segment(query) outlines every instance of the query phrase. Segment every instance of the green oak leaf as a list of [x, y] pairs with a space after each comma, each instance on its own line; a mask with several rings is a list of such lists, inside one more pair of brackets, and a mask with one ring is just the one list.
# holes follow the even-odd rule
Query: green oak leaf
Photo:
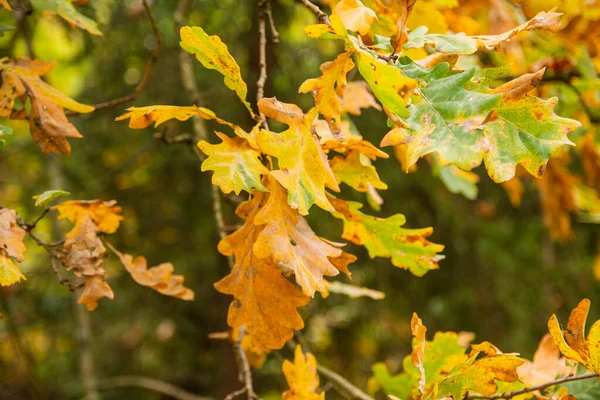
[[439, 254], [445, 246], [429, 242], [426, 238], [432, 234], [432, 228], [414, 229], [401, 228], [407, 222], [403, 214], [396, 214], [388, 218], [380, 218], [368, 215], [358, 210], [363, 206], [361, 203], [330, 198], [331, 202], [336, 210], [332, 215], [342, 220], [344, 224], [342, 238], [364, 246], [367, 250], [371, 258], [379, 257], [390, 258], [393, 265], [408, 270], [416, 276], [422, 276], [430, 270], [439, 268], [438, 262], [445, 257]]
[[212, 178], [212, 183], [220, 187], [222, 191], [226, 194], [232, 191], [237, 195], [243, 190], [249, 193], [254, 189], [262, 191], [268, 191], [266, 187], [261, 184], [261, 175], [268, 174], [268, 169], [259, 161], [260, 153], [251, 147], [245, 139], [239, 138], [231, 138], [219, 132], [215, 132], [222, 141], [222, 143], [214, 145], [210, 144], [205, 141], [199, 141], [198, 146], [208, 157], [203, 162], [201, 167], [202, 171], [213, 170], [214, 174]]
[[419, 80], [420, 102], [409, 106], [410, 117], [403, 120], [406, 126], [393, 128], [382, 140], [382, 146], [407, 144], [407, 168], [415, 164], [418, 159], [430, 153], [437, 152], [441, 165], [453, 164], [464, 170], [470, 170], [481, 163], [484, 144], [480, 140], [482, 136], [479, 126], [487, 114], [500, 103], [501, 96], [468, 91], [463, 86], [468, 83], [475, 73], [475, 68], [449, 75], [449, 64], [441, 63], [430, 69], [422, 68], [405, 57], [400, 60], [399, 68], [406, 76]]
[[32, 198], [36, 200], [34, 205], [37, 206], [45, 207], [56, 198], [64, 196], [69, 196], [70, 192], [65, 191], [61, 190], [48, 190], [39, 195], [34, 196]]

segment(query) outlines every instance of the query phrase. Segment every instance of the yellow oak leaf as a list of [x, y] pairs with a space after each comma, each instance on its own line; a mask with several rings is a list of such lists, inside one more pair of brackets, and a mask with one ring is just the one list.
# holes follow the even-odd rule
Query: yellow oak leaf
[[150, 288], [164, 295], [190, 301], [194, 300], [194, 292], [183, 285], [184, 279], [182, 275], [174, 275], [174, 265], [170, 263], [163, 263], [154, 267], [148, 268], [146, 258], [140, 255], [134, 259], [130, 254], [123, 254], [116, 250], [113, 246], [109, 245], [111, 249], [120, 259], [122, 263], [135, 281], [139, 284]]
[[243, 190], [249, 193], [254, 189], [264, 191], [268, 190], [261, 183], [261, 175], [267, 175], [270, 171], [259, 161], [260, 153], [251, 147], [246, 140], [239, 138], [231, 138], [219, 132], [215, 132], [218, 137], [222, 140], [222, 143], [214, 145], [204, 141], [199, 142], [198, 147], [208, 156], [201, 166], [202, 171], [212, 170], [214, 173], [212, 179], [212, 183], [220, 187], [222, 191], [226, 194], [232, 191], [237, 195]]
[[316, 393], [319, 386], [319, 379], [317, 371], [317, 365], [315, 357], [310, 353], [304, 354], [300, 345], [297, 345], [294, 354], [294, 363], [287, 360], [283, 361], [282, 369], [288, 385], [290, 389], [282, 394], [283, 400], [324, 400], [326, 393]]
[[376, 160], [377, 157], [382, 158], [389, 158], [389, 155], [376, 147], [371, 143], [362, 139], [361, 137], [353, 136], [344, 141], [332, 140], [328, 140], [321, 144], [325, 151], [332, 150], [345, 154], [348, 152], [356, 151], [372, 160]]
[[425, 391], [426, 381], [426, 372], [424, 366], [423, 360], [426, 342], [426, 333], [427, 329], [423, 324], [421, 319], [414, 312], [411, 321], [411, 331], [414, 338], [411, 359], [413, 366], [419, 370], [420, 376], [419, 374], [418, 389], [420, 394], [423, 395]]
[[0, 252], [3, 253], [19, 262], [22, 262], [24, 258], [24, 252], [26, 251], [26, 247], [23, 241], [27, 233], [17, 224], [15, 210], [3, 208], [0, 211]]
[[[68, 122], [64, 112], [65, 108], [81, 113], [88, 113], [94, 110], [94, 107], [79, 103], [69, 98], [43, 81], [40, 77], [46, 74], [54, 67], [55, 63], [29, 59], [25, 57], [18, 57], [14, 59], [3, 58], [0, 62], [0, 70], [2, 77], [2, 84], [0, 91], [0, 116], [16, 119], [29, 119], [30, 131], [36, 143], [45, 153], [51, 152], [69, 154], [71, 149], [66, 137], [78, 138], [82, 137], [76, 128]], [[30, 101], [31, 106], [28, 116], [25, 108], [14, 110], [15, 100], [19, 99], [24, 105], [28, 97]]]
[[235, 263], [230, 274], [215, 284], [215, 288], [221, 293], [233, 295], [234, 299], [230, 306], [227, 319], [229, 326], [236, 330], [244, 326], [251, 340], [250, 347], [258, 352], [281, 348], [293, 335], [294, 330], [303, 329], [304, 323], [296, 308], [307, 304], [310, 298], [283, 276], [280, 269], [268, 258], [262, 259], [254, 255], [253, 246], [264, 227], [255, 225], [254, 220], [269, 194], [255, 191], [251, 199], [241, 204], [236, 211], [237, 215], [246, 220], [243, 226], [233, 233], [220, 241], [218, 248], [223, 255], [234, 255]]
[[351, 31], [357, 32], [361, 35], [366, 35], [369, 31], [372, 25], [377, 19], [375, 12], [371, 9], [367, 7], [359, 0], [342, 0], [332, 9], [332, 14], [338, 16], [344, 24], [345, 28]]
[[336, 156], [330, 161], [330, 165], [336, 178], [339, 183], [345, 183], [360, 192], [367, 192], [370, 186], [379, 189], [387, 190], [387, 185], [380, 180], [376, 170], [367, 160], [361, 160], [362, 154], [356, 150], [351, 150], [346, 157]]
[[335, 191], [339, 191], [339, 187], [322, 148], [320, 144], [311, 131], [311, 126], [314, 119], [314, 112], [305, 116], [300, 108], [294, 105], [280, 102], [274, 98], [264, 98], [259, 101], [259, 108], [264, 115], [289, 125], [289, 129], [280, 133], [263, 130], [257, 135], [257, 142], [262, 152], [277, 158], [279, 169], [270, 173], [284, 187], [288, 190], [288, 203], [303, 215], [308, 214], [308, 209], [314, 204], [328, 211], [334, 210], [326, 197], [325, 186]]
[[363, 81], [353, 81], [348, 83], [344, 90], [342, 98], [342, 113], [347, 113], [355, 115], [361, 115], [361, 109], [372, 107], [381, 112], [381, 107], [371, 92], [367, 83]]
[[4, 252], [0, 252], [0, 286], [8, 286], [20, 281], [21, 279], [26, 280], [26, 277], [22, 273], [19, 268]]
[[571, 313], [564, 333], [561, 329], [556, 315], [552, 315], [548, 322], [549, 331], [556, 344], [564, 356], [569, 359], [575, 361], [593, 372], [600, 373], [600, 320], [595, 322], [590, 329], [586, 341], [585, 334], [585, 327], [586, 321], [589, 311], [590, 303], [590, 299], [583, 299]]
[[217, 35], [210, 36], [200, 27], [193, 27], [185, 26], [180, 29], [181, 40], [180, 44], [183, 49], [190, 53], [195, 55], [196, 59], [206, 68], [216, 70], [224, 76], [225, 85], [230, 89], [234, 91], [252, 116], [255, 117], [254, 113], [250, 105], [246, 99], [247, 93], [247, 86], [241, 76], [240, 67], [229, 52], [227, 47]]
[[355, 67], [350, 57], [352, 55], [346, 51], [337, 57], [334, 61], [323, 63], [320, 68], [322, 76], [318, 78], [312, 78], [305, 81], [299, 88], [299, 93], [313, 93], [315, 100], [316, 108], [326, 120], [331, 130], [334, 135], [338, 134], [341, 130], [342, 99], [344, 94], [344, 90], [347, 85], [346, 74]]
[[450, 397], [456, 400], [462, 399], [467, 392], [480, 394], [484, 396], [491, 396], [499, 390], [497, 381], [508, 382], [517, 382], [519, 377], [516, 369], [526, 361], [513, 354], [504, 354], [488, 342], [484, 342], [478, 345], [472, 345], [472, 350], [467, 360], [453, 368], [445, 378], [440, 381], [434, 388], [428, 399], [434, 399]]
[[95, 275], [91, 276], [85, 276], [85, 284], [83, 292], [78, 300], [78, 304], [85, 305], [90, 312], [97, 308], [99, 300], [105, 297], [110, 299], [114, 299], [114, 294], [111, 288], [104, 280], [103, 276], [99, 275]]
[[92, 200], [88, 201], [78, 200], [71, 200], [52, 207], [52, 209], [59, 211], [59, 218], [66, 218], [77, 225], [72, 231], [67, 234], [67, 238], [77, 235], [77, 226], [87, 215], [91, 218], [96, 225], [99, 231], [109, 234], [114, 233], [118, 228], [123, 218], [121, 214], [122, 208], [116, 205], [116, 200], [108, 201]]
[[285, 192], [277, 182], [270, 180], [268, 186], [270, 193], [266, 202], [256, 216], [254, 221], [254, 225], [264, 225], [264, 229], [260, 232], [254, 245], [254, 255], [262, 259], [269, 258], [280, 268], [285, 275], [294, 274], [296, 281], [302, 288], [305, 295], [313, 297], [316, 290], [327, 296], [327, 286], [324, 276], [334, 276], [339, 273], [338, 269], [330, 260], [342, 256], [341, 245], [326, 241], [316, 235], [302, 216], [287, 204]]

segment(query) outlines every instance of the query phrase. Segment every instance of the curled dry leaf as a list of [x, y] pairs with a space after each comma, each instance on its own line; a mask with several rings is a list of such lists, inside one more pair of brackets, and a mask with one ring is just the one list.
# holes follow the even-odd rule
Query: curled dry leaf
[[324, 400], [325, 396], [325, 392], [317, 393], [319, 385], [319, 377], [317, 371], [317, 366], [315, 357], [310, 353], [304, 354], [300, 345], [297, 345], [294, 354], [294, 363], [287, 360], [283, 361], [282, 369], [288, 385], [290, 389], [283, 393], [283, 400]]
[[572, 370], [566, 363], [566, 358], [562, 357], [559, 349], [553, 340], [551, 334], [546, 334], [541, 340], [533, 356], [532, 362], [527, 362], [519, 367], [517, 371], [521, 380], [528, 385], [533, 386], [554, 380], [559, 376], [566, 376], [570, 374]]
[[133, 279], [139, 284], [150, 288], [164, 295], [190, 301], [194, 299], [194, 292], [183, 285], [184, 279], [182, 275], [174, 275], [174, 266], [170, 263], [163, 263], [154, 267], [148, 268], [146, 258], [140, 255], [134, 259], [130, 254], [123, 254], [116, 250], [113, 246], [109, 245], [111, 249], [119, 258]]
[[593, 372], [600, 373], [600, 320], [595, 322], [590, 329], [586, 341], [585, 334], [585, 327], [590, 305], [590, 299], [583, 299], [571, 313], [564, 332], [561, 329], [556, 315], [552, 315], [548, 322], [549, 332], [563, 355], [567, 358], [580, 364]]
[[[43, 81], [40, 77], [47, 74], [56, 63], [37, 60], [32, 60], [26, 57], [18, 57], [13, 60], [7, 58], [0, 60], [0, 69], [2, 77], [2, 85], [0, 89], [0, 116], [15, 119], [29, 119], [30, 131], [36, 143], [45, 153], [52, 152], [59, 154], [70, 154], [71, 148], [66, 138], [82, 138], [81, 134], [67, 119], [64, 112], [65, 108], [81, 113], [88, 113], [94, 110], [94, 107], [79, 103], [67, 97]], [[32, 105], [27, 116], [25, 105], [27, 97]], [[14, 111], [15, 102], [18, 98], [22, 105], [20, 110]]]

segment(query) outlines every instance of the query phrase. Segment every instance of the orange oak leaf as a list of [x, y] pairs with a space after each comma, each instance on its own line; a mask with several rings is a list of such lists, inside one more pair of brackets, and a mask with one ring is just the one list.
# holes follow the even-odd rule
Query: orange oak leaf
[[257, 214], [254, 221], [254, 225], [264, 225], [264, 229], [260, 232], [254, 245], [254, 255], [262, 259], [269, 258], [280, 268], [285, 275], [294, 274], [297, 282], [302, 288], [305, 295], [313, 297], [316, 290], [325, 295], [328, 293], [327, 286], [324, 276], [335, 276], [340, 272], [330, 260], [342, 256], [341, 245], [324, 240], [316, 235], [302, 216], [288, 205], [286, 201], [286, 193], [276, 181], [270, 180], [267, 186], [270, 192], [268, 198]]
[[95, 200], [86, 201], [80, 200], [71, 200], [52, 207], [52, 209], [59, 211], [59, 218], [66, 218], [77, 225], [67, 234], [67, 238], [77, 235], [77, 226], [88, 216], [92, 219], [99, 231], [109, 234], [114, 233], [118, 228], [123, 218], [121, 214], [122, 208], [116, 205], [116, 200], [107, 201]]
[[332, 15], [337, 15], [343, 23], [345, 28], [351, 31], [357, 32], [361, 35], [366, 35], [369, 31], [372, 25], [377, 19], [376, 13], [371, 9], [367, 7], [359, 0], [342, 0], [336, 4], [332, 11]]
[[423, 324], [421, 319], [414, 312], [411, 321], [411, 331], [414, 338], [411, 359], [413, 366], [419, 370], [420, 374], [418, 384], [418, 389], [421, 396], [424, 395], [426, 383], [426, 372], [424, 367], [423, 360], [426, 342], [426, 333], [427, 329]]
[[308, 214], [308, 209], [314, 204], [328, 211], [334, 210], [327, 198], [325, 190], [326, 186], [335, 191], [339, 191], [339, 187], [328, 163], [327, 158], [320, 144], [311, 131], [311, 126], [315, 116], [314, 110], [306, 116], [298, 106], [280, 102], [274, 98], [263, 98], [258, 103], [260, 111], [266, 116], [288, 125], [289, 129], [280, 133], [276, 133], [262, 129], [257, 137], [257, 142], [262, 152], [277, 158], [279, 169], [270, 173], [284, 187], [288, 190], [288, 203], [303, 215]]
[[372, 160], [376, 160], [378, 158], [389, 158], [389, 155], [376, 147], [371, 143], [362, 139], [360, 136], [352, 136], [347, 139], [342, 141], [334, 140], [328, 140], [321, 144], [325, 151], [332, 150], [345, 154], [348, 152], [356, 151]]
[[99, 300], [105, 297], [110, 299], [114, 299], [114, 293], [108, 284], [104, 281], [104, 277], [100, 275], [94, 275], [92, 276], [85, 276], [85, 286], [83, 292], [78, 300], [78, 304], [86, 305], [88, 311], [92, 311], [97, 308]]
[[595, 322], [590, 329], [586, 341], [585, 334], [585, 326], [590, 306], [590, 299], [583, 299], [571, 313], [564, 333], [561, 329], [556, 315], [552, 315], [548, 322], [549, 331], [557, 346], [565, 357], [578, 363], [592, 371], [600, 374], [600, 320]]
[[351, 59], [351, 54], [346, 51], [337, 57], [334, 61], [323, 63], [320, 68], [322, 76], [318, 78], [312, 78], [305, 81], [299, 88], [299, 93], [305, 93], [312, 92], [315, 99], [316, 108], [326, 120], [333, 134], [337, 135], [341, 130], [342, 99], [344, 95], [344, 90], [347, 85], [346, 74], [355, 67]]
[[108, 244], [112, 251], [118, 256], [125, 267], [134, 280], [139, 284], [143, 286], [149, 287], [161, 294], [189, 301], [194, 300], [194, 292], [188, 288], [183, 286], [184, 278], [182, 275], [174, 275], [174, 266], [170, 263], [163, 263], [154, 267], [148, 268], [146, 258], [140, 255], [134, 259], [131, 255], [121, 253], [112, 246]]
[[250, 346], [258, 352], [281, 348], [293, 335], [293, 330], [303, 329], [304, 323], [296, 308], [307, 304], [310, 298], [283, 276], [280, 269], [268, 258], [262, 259], [254, 255], [253, 246], [264, 227], [254, 225], [255, 218], [269, 194], [255, 191], [251, 200], [242, 203], [235, 212], [246, 220], [243, 226], [233, 233], [220, 241], [218, 249], [222, 254], [234, 256], [235, 264], [230, 274], [215, 284], [215, 288], [221, 293], [233, 295], [234, 299], [230, 305], [227, 319], [229, 326], [236, 330], [244, 326], [248, 333], [251, 342]]
[[344, 90], [342, 98], [342, 112], [357, 115], [361, 115], [361, 109], [372, 107], [381, 112], [381, 106], [376, 101], [374, 96], [370, 90], [368, 84], [363, 81], [353, 81], [348, 83]]
[[[55, 63], [29, 59], [25, 57], [18, 57], [13, 60], [6, 58], [0, 60], [0, 69], [3, 81], [0, 90], [0, 116], [29, 120], [31, 134], [38, 146], [46, 153], [50, 152], [70, 154], [71, 148], [66, 138], [82, 138], [81, 134], [67, 119], [64, 112], [64, 108], [81, 113], [88, 113], [94, 110], [94, 107], [79, 103], [67, 97], [43, 81], [40, 77], [46, 74], [54, 67]], [[20, 110], [14, 110], [15, 102], [18, 98], [23, 106]], [[29, 114], [26, 113], [25, 102], [28, 97], [31, 104]]]
[[533, 356], [532, 362], [527, 362], [519, 367], [517, 371], [521, 380], [528, 385], [533, 386], [541, 384], [555, 380], [559, 375], [566, 376], [570, 374], [573, 369], [566, 365], [566, 358], [562, 357], [559, 349], [553, 340], [551, 334], [546, 334], [541, 340]]
[[400, 52], [405, 43], [408, 41], [408, 36], [406, 28], [406, 22], [417, 0], [392, 0], [389, 5], [392, 8], [397, 12], [396, 21], [397, 32], [391, 37], [391, 44], [395, 52]]
[[316, 393], [319, 386], [319, 377], [317, 371], [317, 366], [315, 357], [310, 353], [304, 354], [300, 345], [297, 345], [294, 354], [294, 363], [287, 360], [283, 361], [282, 369], [288, 385], [290, 389], [282, 394], [283, 400], [324, 400], [326, 393]]
[[26, 251], [26, 247], [23, 241], [27, 233], [17, 224], [16, 217], [16, 211], [8, 208], [2, 208], [0, 211], [0, 251], [13, 258], [18, 262], [22, 262], [24, 258], [24, 252]]

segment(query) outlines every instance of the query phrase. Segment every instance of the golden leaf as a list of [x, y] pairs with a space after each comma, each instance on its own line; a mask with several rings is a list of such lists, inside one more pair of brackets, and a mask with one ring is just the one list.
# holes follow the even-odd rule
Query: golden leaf
[[345, 28], [351, 31], [357, 32], [361, 35], [366, 35], [369, 31], [372, 25], [377, 19], [375, 12], [371, 9], [364, 6], [360, 0], [342, 0], [332, 9], [332, 14], [338, 16], [343, 23]]
[[92, 200], [88, 201], [78, 200], [71, 200], [52, 207], [60, 213], [59, 218], [66, 218], [76, 224], [72, 231], [67, 234], [67, 238], [77, 235], [77, 225], [87, 216], [89, 216], [97, 226], [98, 230], [108, 234], [114, 233], [118, 228], [123, 218], [120, 214], [123, 209], [116, 205], [116, 200], [108, 201]]
[[283, 393], [283, 400], [324, 400], [326, 393], [316, 393], [319, 386], [319, 377], [318, 377], [316, 360], [311, 353], [304, 354], [300, 345], [297, 345], [295, 350], [293, 363], [287, 360], [283, 361], [282, 369], [290, 389]]

